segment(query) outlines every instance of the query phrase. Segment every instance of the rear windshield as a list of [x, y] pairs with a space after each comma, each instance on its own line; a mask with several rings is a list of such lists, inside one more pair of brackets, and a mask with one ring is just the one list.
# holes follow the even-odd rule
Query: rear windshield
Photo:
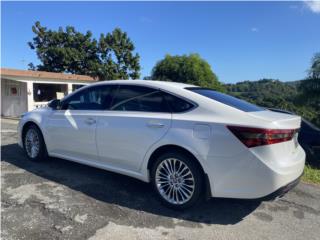
[[246, 112], [249, 112], [262, 111], [266, 109], [259, 107], [255, 105], [239, 99], [207, 88], [190, 87], [186, 88], [186, 89], [204, 96], [219, 102], [235, 108]]

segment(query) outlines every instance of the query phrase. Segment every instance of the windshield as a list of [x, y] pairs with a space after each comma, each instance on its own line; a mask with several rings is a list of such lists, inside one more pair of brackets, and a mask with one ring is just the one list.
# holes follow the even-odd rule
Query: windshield
[[207, 97], [211, 99], [227, 105], [235, 108], [242, 111], [247, 112], [263, 111], [266, 109], [257, 106], [248, 102], [239, 99], [226, 94], [221, 93], [208, 88], [192, 87], [191, 87], [186, 88], [186, 89], [199, 94], [203, 96]]

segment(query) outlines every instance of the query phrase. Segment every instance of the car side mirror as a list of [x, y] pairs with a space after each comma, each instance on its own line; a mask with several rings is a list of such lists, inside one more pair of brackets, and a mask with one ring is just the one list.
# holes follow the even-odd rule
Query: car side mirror
[[61, 103], [59, 99], [53, 99], [55, 100], [51, 100], [48, 104], [48, 106], [54, 110], [60, 109], [60, 107]]

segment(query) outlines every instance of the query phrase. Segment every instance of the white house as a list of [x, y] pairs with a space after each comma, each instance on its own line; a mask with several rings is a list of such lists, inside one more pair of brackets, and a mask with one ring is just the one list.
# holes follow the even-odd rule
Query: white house
[[57, 73], [38, 71], [22, 70], [3, 68], [1, 68], [1, 116], [10, 117], [18, 117], [23, 113], [46, 104], [51, 100], [57, 98], [59, 99], [70, 93], [78, 88], [96, 81], [94, 78], [84, 75], [80, 75]]

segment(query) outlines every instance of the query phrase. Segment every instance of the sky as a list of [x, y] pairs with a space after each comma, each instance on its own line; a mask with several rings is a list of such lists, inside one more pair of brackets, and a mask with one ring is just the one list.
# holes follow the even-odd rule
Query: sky
[[38, 64], [36, 53], [30, 49], [27, 43], [34, 37], [31, 27], [36, 21], [40, 21], [42, 25], [54, 30], [61, 26], [72, 25], [80, 32], [92, 31], [94, 37], [99, 38], [101, 33], [107, 33], [118, 27], [127, 32], [141, 58], [141, 77], [149, 76], [154, 65], [167, 54], [174, 55], [197, 53], [209, 63], [221, 82], [228, 83], [233, 83], [246, 80], [258, 80], [264, 78], [271, 78], [283, 81], [291, 81], [303, 79], [306, 75], [313, 55], [320, 50], [320, 2], [294, 2], [289, 2], [1, 2], [1, 67], [27, 69], [30, 62]]

